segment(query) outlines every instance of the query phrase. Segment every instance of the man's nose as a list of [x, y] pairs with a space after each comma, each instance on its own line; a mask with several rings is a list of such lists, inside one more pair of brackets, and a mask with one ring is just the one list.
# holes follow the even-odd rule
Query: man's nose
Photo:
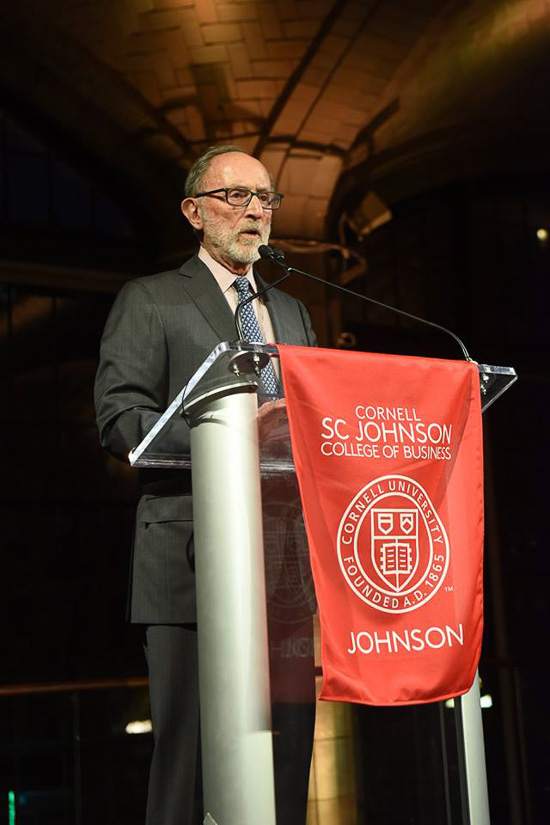
[[257, 194], [255, 192], [251, 198], [250, 202], [246, 208], [246, 214], [258, 218], [263, 216], [264, 211], [261, 205]]

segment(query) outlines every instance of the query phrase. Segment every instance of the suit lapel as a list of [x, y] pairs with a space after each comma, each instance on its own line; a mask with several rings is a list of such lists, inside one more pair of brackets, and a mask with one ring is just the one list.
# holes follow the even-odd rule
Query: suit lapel
[[[184, 287], [190, 297], [194, 301], [206, 320], [215, 331], [221, 341], [234, 341], [237, 337], [234, 316], [217, 282], [206, 265], [196, 255], [179, 268]], [[296, 330], [288, 316], [288, 305], [284, 296], [275, 289], [268, 292], [263, 296], [271, 319], [276, 342], [283, 343], [289, 343], [294, 341]], [[267, 284], [255, 271], [256, 287], [260, 290]]]
[[231, 341], [236, 339], [237, 335], [233, 314], [218, 284], [208, 268], [198, 257], [194, 256], [181, 267], [179, 271], [182, 276], [183, 284], [190, 297], [195, 303], [207, 321], [222, 341]]
[[[263, 297], [267, 307], [272, 324], [276, 343], [289, 343], [293, 340], [292, 327], [289, 323], [288, 314], [288, 305], [283, 308], [284, 297], [276, 288], [267, 292]], [[255, 271], [255, 277], [258, 290], [262, 288], [267, 284]]]

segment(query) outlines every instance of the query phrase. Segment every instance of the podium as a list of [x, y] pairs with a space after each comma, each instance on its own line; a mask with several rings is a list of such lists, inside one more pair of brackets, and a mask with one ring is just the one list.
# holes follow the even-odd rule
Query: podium
[[[293, 476], [294, 470], [287, 423], [271, 405], [259, 412], [260, 371], [269, 358], [277, 357], [277, 347], [239, 342], [219, 344], [132, 454], [129, 462], [136, 467], [191, 468], [193, 490], [204, 808], [206, 825], [276, 825], [272, 746], [265, 576], [262, 527], [261, 478]], [[489, 814], [478, 676], [469, 692], [455, 701], [461, 771], [464, 823], [489, 824]], [[479, 365], [483, 412], [518, 378], [513, 368]], [[171, 438], [171, 421], [182, 414], [189, 425], [190, 454]], [[258, 421], [264, 430], [260, 445]]]

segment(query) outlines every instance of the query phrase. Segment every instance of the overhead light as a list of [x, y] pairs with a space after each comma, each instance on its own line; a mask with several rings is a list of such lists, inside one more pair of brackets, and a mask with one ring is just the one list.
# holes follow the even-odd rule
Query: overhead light
[[544, 228], [539, 228], [536, 232], [537, 239], [542, 243], [546, 243], [548, 239], [548, 230]]
[[143, 734], [152, 732], [152, 723], [150, 719], [145, 720], [137, 720], [129, 722], [126, 726], [125, 731], [128, 734]]
[[375, 192], [369, 191], [355, 210], [352, 215], [345, 214], [348, 223], [356, 234], [361, 239], [392, 219], [392, 213], [389, 208]]

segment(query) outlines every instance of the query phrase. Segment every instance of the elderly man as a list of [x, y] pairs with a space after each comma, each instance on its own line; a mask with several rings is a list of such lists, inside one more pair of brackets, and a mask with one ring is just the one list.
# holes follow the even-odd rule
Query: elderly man
[[[181, 209], [200, 240], [200, 251], [180, 268], [126, 283], [115, 301], [102, 338], [100, 362], [96, 380], [96, 404], [101, 443], [113, 454], [126, 459], [219, 341], [235, 339], [234, 311], [239, 300], [259, 285], [251, 265], [258, 259], [258, 247], [268, 242], [273, 211], [281, 205], [282, 196], [274, 191], [267, 171], [260, 162], [234, 146], [211, 147], [190, 169]], [[141, 498], [138, 506], [133, 552], [129, 614], [132, 622], [146, 625], [146, 648], [154, 738], [146, 825], [189, 825], [202, 821], [200, 807], [200, 778], [197, 771], [199, 744], [199, 717], [191, 482], [188, 471], [141, 470]], [[249, 320], [268, 342], [314, 345], [315, 339], [307, 312], [300, 302], [274, 289], [261, 300], [253, 300], [255, 318]], [[311, 746], [313, 717], [310, 713], [287, 754], [280, 754], [288, 767], [297, 759], [290, 787], [277, 783], [279, 825], [305, 822], [308, 768]], [[188, 449], [189, 433], [184, 420], [175, 423], [182, 450]], [[268, 392], [277, 380], [272, 370], [261, 375]]]

